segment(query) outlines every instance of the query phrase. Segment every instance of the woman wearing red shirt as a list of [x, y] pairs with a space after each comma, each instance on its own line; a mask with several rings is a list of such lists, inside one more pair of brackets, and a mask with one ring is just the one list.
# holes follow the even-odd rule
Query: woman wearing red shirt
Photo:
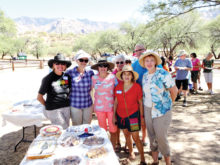
[[[142, 91], [141, 86], [135, 82], [138, 78], [138, 73], [134, 71], [130, 65], [125, 65], [122, 70], [115, 75], [118, 79], [123, 81], [124, 82], [118, 84], [115, 88], [114, 94], [115, 94], [114, 110], [113, 123], [117, 123], [118, 128], [123, 130], [124, 135], [126, 138], [126, 144], [128, 145], [129, 151], [129, 159], [133, 160], [135, 159], [135, 155], [133, 149], [131, 137], [131, 135], [136, 145], [141, 157], [141, 163], [139, 163], [143, 165], [146, 164], [145, 161], [143, 150], [143, 146], [139, 137], [139, 133], [141, 126], [141, 125], [145, 125], [144, 121], [143, 112]], [[131, 124], [136, 126], [135, 130], [131, 129]]]

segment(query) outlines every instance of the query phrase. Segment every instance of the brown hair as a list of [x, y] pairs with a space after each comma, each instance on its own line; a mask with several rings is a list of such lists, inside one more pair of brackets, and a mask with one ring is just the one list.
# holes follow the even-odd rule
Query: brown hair
[[133, 72], [131, 71], [124, 71], [123, 73], [122, 71], [121, 78], [123, 81], [122, 75], [123, 77], [124, 72], [130, 72], [132, 74], [132, 78], [131, 81], [134, 82], [135, 82], [135, 78]]

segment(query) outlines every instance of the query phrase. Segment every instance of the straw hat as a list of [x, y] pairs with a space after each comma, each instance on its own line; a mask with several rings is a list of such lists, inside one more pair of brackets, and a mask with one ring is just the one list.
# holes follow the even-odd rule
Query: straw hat
[[67, 68], [71, 66], [72, 62], [71, 64], [71, 61], [67, 60], [63, 54], [58, 53], [55, 57], [54, 55], [54, 59], [50, 59], [48, 62], [48, 65], [51, 69], [53, 67], [53, 63], [58, 62], [60, 62], [65, 63]]
[[91, 69], [98, 70], [98, 66], [103, 64], [107, 64], [108, 65], [108, 69], [111, 70], [115, 67], [114, 63], [108, 62], [106, 59], [102, 58], [103, 59], [99, 59], [98, 63], [91, 66]]
[[145, 57], [150, 56], [151, 55], [155, 57], [156, 61], [156, 65], [158, 65], [162, 63], [162, 61], [159, 55], [155, 52], [145, 52], [140, 56], [139, 61], [140, 65], [145, 68], [144, 61]]
[[116, 73], [116, 77], [120, 80], [123, 81], [121, 77], [122, 73], [126, 71], [131, 72], [132, 72], [134, 76], [134, 80], [137, 80], [139, 76], [137, 72], [133, 71], [133, 70], [132, 66], [128, 65], [126, 65], [121, 69], [123, 70]]

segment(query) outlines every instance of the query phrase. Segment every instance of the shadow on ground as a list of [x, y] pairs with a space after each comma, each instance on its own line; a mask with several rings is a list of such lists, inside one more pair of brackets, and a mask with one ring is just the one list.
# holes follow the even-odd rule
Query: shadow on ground
[[[201, 165], [220, 164], [220, 107], [220, 90], [214, 95], [208, 95], [203, 92], [197, 95], [192, 95], [188, 97], [188, 106], [183, 108], [182, 104], [182, 100], [175, 102], [173, 109], [173, 118], [171, 126], [169, 130], [169, 142], [171, 147], [173, 164], [178, 165]], [[19, 164], [25, 155], [30, 144], [31, 143], [21, 143], [17, 148], [17, 152], [14, 152], [14, 147], [17, 142], [21, 139], [22, 135], [22, 129], [5, 135], [0, 138], [0, 165], [15, 165]], [[139, 156], [136, 149], [135, 150], [137, 156], [137, 160], [132, 162], [124, 161], [127, 159], [128, 155], [123, 151], [117, 154], [119, 158], [121, 164], [138, 164], [140, 161]], [[26, 136], [30, 140], [34, 140], [33, 127], [29, 127], [26, 131]], [[149, 146], [144, 148], [145, 153], [145, 157], [147, 162], [153, 162], [149, 154]], [[124, 138], [121, 131], [121, 139], [123, 145], [124, 143]], [[161, 159], [160, 164], [165, 164], [163, 159], [162, 161]], [[97, 120], [95, 116], [93, 116], [93, 120]], [[39, 133], [39, 128], [37, 128], [37, 133]]]

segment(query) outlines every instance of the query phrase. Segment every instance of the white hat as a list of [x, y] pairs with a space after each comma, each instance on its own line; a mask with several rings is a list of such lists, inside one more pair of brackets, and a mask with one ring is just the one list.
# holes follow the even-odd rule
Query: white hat
[[184, 50], [180, 50], [179, 54], [176, 56], [181, 57], [183, 55], [187, 55], [188, 53]]
[[79, 50], [76, 54], [74, 59], [77, 60], [83, 58], [88, 58], [90, 61], [91, 56], [89, 54], [82, 50]]

